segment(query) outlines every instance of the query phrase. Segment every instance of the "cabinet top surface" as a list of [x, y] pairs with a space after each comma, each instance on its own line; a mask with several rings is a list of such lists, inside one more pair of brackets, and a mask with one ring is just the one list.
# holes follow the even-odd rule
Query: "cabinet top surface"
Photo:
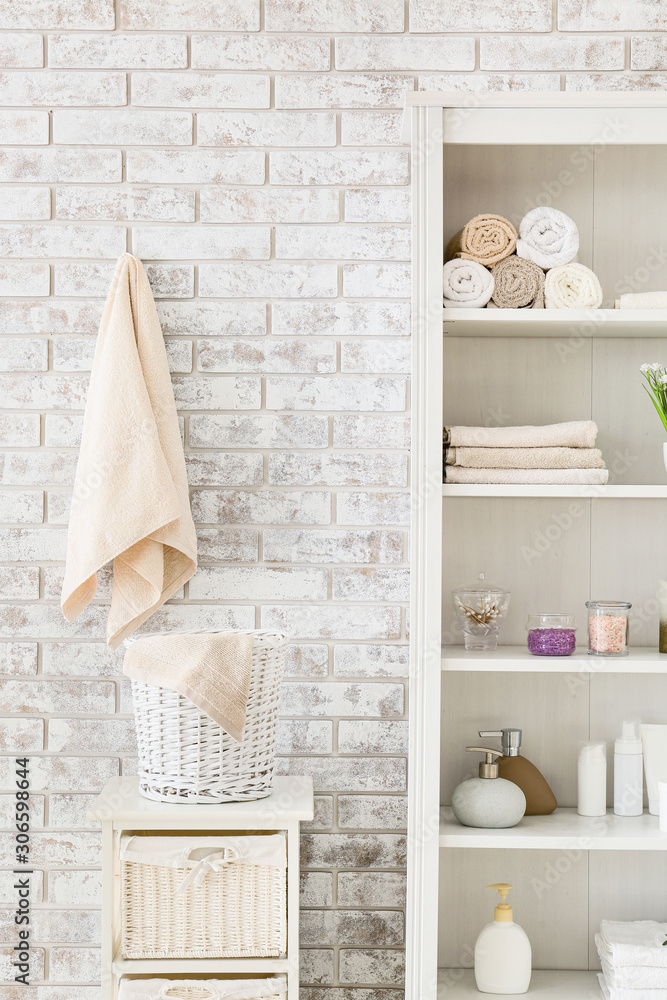
[[140, 794], [138, 777], [112, 777], [87, 813], [91, 820], [111, 821], [115, 825], [124, 824], [124, 828], [150, 829], [152, 825], [158, 828], [183, 829], [264, 829], [279, 828], [283, 822], [295, 820], [309, 820], [313, 818], [313, 782], [310, 776], [279, 776], [274, 779], [272, 795], [260, 800], [209, 805], [155, 802]]
[[667, 108], [667, 92], [623, 92], [619, 91], [575, 92], [543, 91], [497, 92], [477, 92], [455, 91], [442, 92], [420, 91], [407, 91], [405, 99], [405, 107], [433, 106], [447, 108], [465, 107], [470, 108], [538, 108], [542, 107], [555, 108]]

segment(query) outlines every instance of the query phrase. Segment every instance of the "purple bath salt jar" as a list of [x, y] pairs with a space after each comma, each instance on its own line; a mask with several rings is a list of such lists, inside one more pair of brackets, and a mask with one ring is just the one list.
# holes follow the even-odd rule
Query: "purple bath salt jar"
[[569, 614], [533, 614], [528, 617], [527, 629], [528, 633], [528, 650], [535, 655], [549, 655], [562, 656], [571, 655], [576, 649], [576, 628], [574, 616]]

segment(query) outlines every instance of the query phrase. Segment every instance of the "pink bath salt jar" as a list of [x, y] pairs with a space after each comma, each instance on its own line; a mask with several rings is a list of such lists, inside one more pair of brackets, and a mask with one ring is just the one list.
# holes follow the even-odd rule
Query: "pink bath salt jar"
[[589, 654], [605, 656], [623, 656], [629, 653], [628, 639], [629, 635], [629, 612], [632, 603], [613, 601], [587, 601], [586, 605], [588, 612]]

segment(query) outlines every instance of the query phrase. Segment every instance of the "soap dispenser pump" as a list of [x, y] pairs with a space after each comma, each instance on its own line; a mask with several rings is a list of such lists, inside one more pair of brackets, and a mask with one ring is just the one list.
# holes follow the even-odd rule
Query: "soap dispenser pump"
[[474, 971], [478, 992], [505, 995], [525, 994], [530, 986], [532, 955], [530, 942], [524, 930], [513, 921], [513, 909], [505, 900], [512, 885], [508, 883], [495, 883], [485, 887], [497, 890], [501, 898], [494, 911], [494, 919], [483, 928], [476, 941], [474, 955]]
[[485, 761], [479, 764], [478, 777], [467, 779], [457, 786], [452, 795], [452, 809], [455, 817], [463, 825], [477, 828], [498, 829], [514, 827], [520, 821], [525, 813], [526, 799], [521, 789], [514, 783], [499, 777], [498, 765], [493, 758], [501, 756], [499, 751], [483, 747], [466, 747], [467, 752], [480, 752], [485, 754]]
[[502, 754], [498, 761], [500, 777], [515, 783], [524, 793], [526, 800], [526, 815], [550, 815], [557, 807], [557, 802], [551, 787], [536, 766], [521, 754], [522, 730], [517, 728], [504, 728], [497, 731], [478, 731], [481, 738], [497, 738], [501, 740]]

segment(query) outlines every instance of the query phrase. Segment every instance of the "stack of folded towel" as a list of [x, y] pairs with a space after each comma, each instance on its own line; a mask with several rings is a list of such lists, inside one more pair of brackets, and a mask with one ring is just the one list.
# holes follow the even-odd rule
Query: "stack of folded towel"
[[619, 298], [615, 300], [615, 309], [667, 309], [667, 291], [654, 291], [652, 292], [628, 293], [621, 294]]
[[576, 261], [579, 245], [578, 229], [573, 220], [558, 209], [546, 206], [530, 210], [521, 221], [518, 232], [509, 220], [499, 215], [489, 214], [476, 216], [448, 242], [445, 255], [446, 261], [443, 271], [443, 295], [445, 308], [599, 308], [603, 297], [599, 281], [592, 271]]
[[444, 429], [445, 459], [445, 478], [448, 483], [463, 484], [526, 484], [605, 485], [609, 477], [601, 452], [594, 446], [598, 430], [594, 421], [574, 421], [542, 426], [492, 427], [453, 426]]
[[662, 946], [667, 937], [667, 924], [649, 920], [629, 922], [603, 920], [595, 940], [603, 972], [598, 976], [605, 1000], [667, 1000], [667, 947]]

